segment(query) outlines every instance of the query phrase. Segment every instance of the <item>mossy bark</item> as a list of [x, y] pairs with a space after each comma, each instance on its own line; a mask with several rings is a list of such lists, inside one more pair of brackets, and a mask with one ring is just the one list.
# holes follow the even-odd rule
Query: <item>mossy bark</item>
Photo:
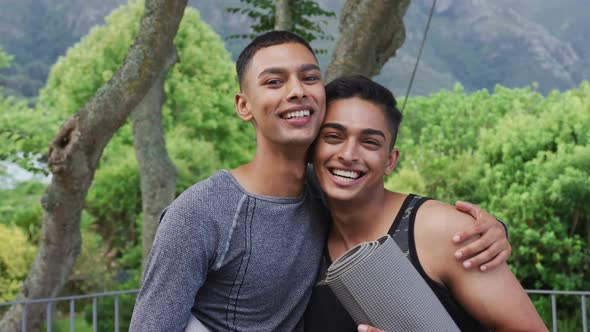
[[177, 60], [176, 52], [168, 54], [167, 64], [152, 87], [142, 101], [131, 114], [133, 133], [133, 143], [139, 168], [142, 204], [142, 217], [143, 221], [142, 234], [142, 269], [149, 255], [159, 222], [159, 217], [164, 208], [170, 204], [175, 197], [177, 176], [175, 167], [168, 154], [166, 147], [162, 122], [162, 107], [165, 101], [164, 85], [168, 70]]
[[275, 23], [274, 30], [282, 30], [293, 31], [294, 27], [293, 8], [295, 0], [276, 0], [275, 7]]
[[[68, 279], [81, 247], [80, 220], [85, 198], [104, 148], [118, 129], [124, 124], [131, 111], [139, 104], [161, 73], [166, 64], [167, 57], [174, 48], [173, 41], [184, 12], [187, 0], [146, 0], [144, 14], [142, 18], [139, 32], [122, 65], [110, 80], [79, 110], [66, 122], [49, 147], [48, 162], [52, 177], [41, 202], [44, 210], [42, 224], [42, 233], [36, 258], [17, 298], [18, 300], [53, 297], [57, 296]], [[0, 331], [21, 331], [22, 306], [13, 306], [3, 317], [0, 323]], [[27, 331], [37, 331], [45, 317], [45, 304], [32, 304], [27, 306]]]
[[360, 74], [370, 77], [377, 75], [385, 64], [396, 52], [402, 45], [405, 39], [405, 30], [403, 19], [411, 0], [347, 0], [342, 10], [339, 26], [340, 35], [333, 51], [330, 63], [328, 67], [325, 82], [329, 82], [335, 78], [346, 75]]

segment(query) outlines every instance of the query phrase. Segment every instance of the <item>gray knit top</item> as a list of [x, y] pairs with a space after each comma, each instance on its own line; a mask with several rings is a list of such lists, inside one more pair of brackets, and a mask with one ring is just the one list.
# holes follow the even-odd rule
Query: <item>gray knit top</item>
[[302, 196], [291, 198], [280, 198], [259, 196], [246, 192], [228, 171], [222, 170], [190, 188], [178, 197], [164, 213], [155, 238], [133, 314], [130, 331], [183, 331], [192, 314], [212, 331], [297, 331], [303, 329], [303, 316], [317, 273], [326, 235], [327, 217], [319, 199], [307, 185]]

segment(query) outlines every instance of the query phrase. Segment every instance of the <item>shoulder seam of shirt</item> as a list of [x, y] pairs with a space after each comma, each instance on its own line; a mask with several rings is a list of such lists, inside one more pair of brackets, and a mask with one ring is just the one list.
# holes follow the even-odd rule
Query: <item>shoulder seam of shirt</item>
[[[236, 294], [236, 298], [234, 304], [234, 316], [233, 320], [234, 328], [236, 325], [236, 316], [235, 312], [237, 309], [237, 302], [239, 298], [240, 293], [245, 280], [249, 265], [250, 265], [250, 261], [252, 254], [252, 246], [253, 248], [252, 239], [252, 224], [254, 219], [254, 215], [256, 210], [256, 199], [253, 199], [253, 206], [251, 214], [249, 211], [246, 219], [245, 226], [245, 230], [249, 239], [245, 241], [246, 247], [248, 251], [247, 259], [240, 283]], [[248, 210], [249, 210], [249, 204], [248, 205]]]
[[232, 237], [234, 231], [237, 225], [238, 218], [242, 207], [245, 201], [248, 197], [247, 195], [243, 194], [236, 208], [231, 225], [225, 247], [219, 258], [218, 263], [214, 266], [214, 270], [219, 270], [221, 267], [225, 258], [225, 256], [229, 250], [230, 244]]

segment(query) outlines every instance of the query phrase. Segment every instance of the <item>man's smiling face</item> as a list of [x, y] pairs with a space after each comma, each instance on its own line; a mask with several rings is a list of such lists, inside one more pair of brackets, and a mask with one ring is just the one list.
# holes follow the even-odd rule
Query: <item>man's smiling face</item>
[[398, 149], [391, 149], [392, 134], [388, 127], [383, 110], [373, 103], [357, 97], [334, 100], [330, 104], [315, 146], [314, 155], [314, 168], [321, 187], [329, 199], [335, 200], [346, 201], [369, 196], [377, 189], [383, 189], [383, 176], [390, 173], [394, 168], [398, 158]]
[[256, 128], [258, 141], [263, 140], [270, 144], [299, 146], [312, 144], [318, 132], [325, 113], [325, 92], [318, 63], [313, 54], [302, 44], [290, 42], [260, 49], [253, 56], [246, 68], [242, 84], [242, 91], [236, 97], [236, 108], [241, 118], [247, 121], [253, 121]]

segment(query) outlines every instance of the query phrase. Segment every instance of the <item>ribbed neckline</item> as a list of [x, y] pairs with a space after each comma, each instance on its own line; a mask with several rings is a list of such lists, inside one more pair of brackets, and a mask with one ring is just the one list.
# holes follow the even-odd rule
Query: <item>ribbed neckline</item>
[[245, 190], [229, 170], [225, 169], [222, 169], [217, 172], [230, 179], [231, 182], [242, 192], [247, 195], [256, 199], [282, 204], [293, 204], [302, 202], [306, 196], [306, 188], [307, 184], [304, 182], [304, 187], [301, 195], [294, 197], [280, 197], [266, 196], [254, 194], [249, 192]]

